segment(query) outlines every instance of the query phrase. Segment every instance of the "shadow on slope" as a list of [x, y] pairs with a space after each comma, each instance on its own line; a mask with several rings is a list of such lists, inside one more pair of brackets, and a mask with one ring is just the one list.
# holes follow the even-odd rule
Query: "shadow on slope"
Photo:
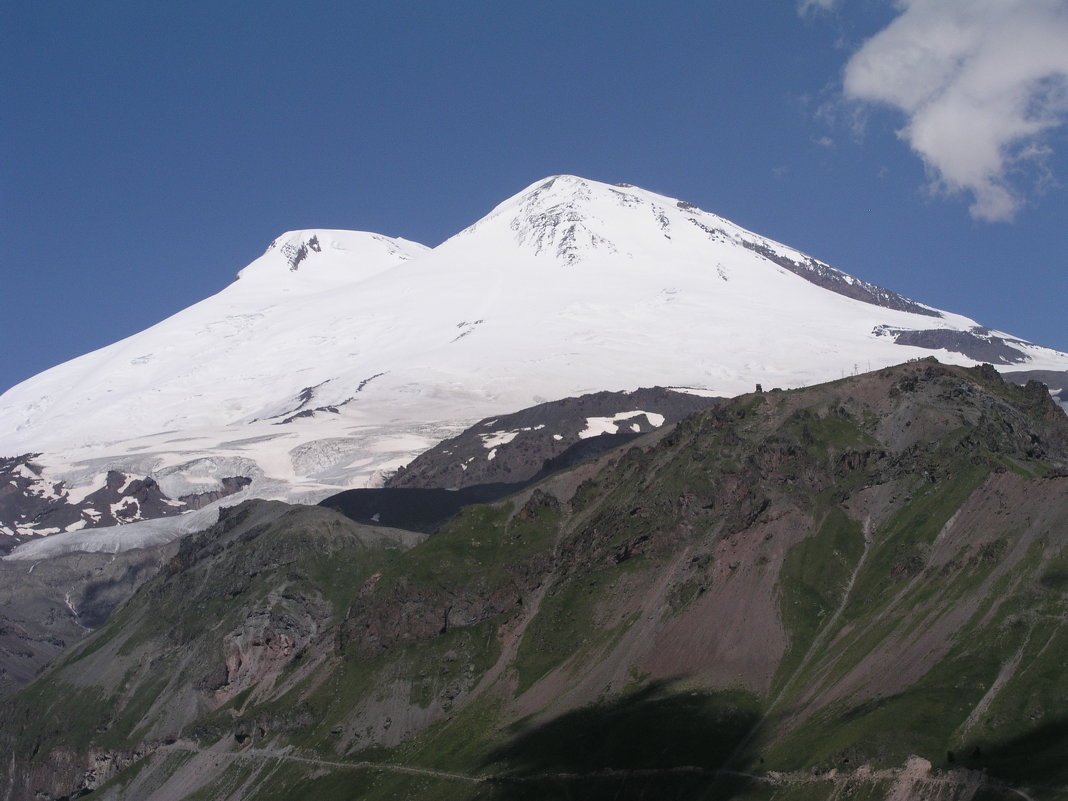
[[520, 801], [550, 799], [614, 800], [727, 798], [743, 791], [753, 781], [744, 775], [718, 772], [730, 758], [733, 764], [749, 764], [749, 755], [735, 753], [759, 717], [759, 704], [752, 695], [739, 691], [677, 691], [666, 682], [655, 682], [630, 695], [571, 711], [543, 724], [529, 727], [516, 723], [514, 739], [489, 754], [484, 765], [502, 768], [492, 790], [483, 798]]
[[969, 747], [968, 751], [956, 760], [966, 767], [983, 770], [991, 776], [1010, 783], [1025, 786], [1038, 786], [1068, 791], [1068, 717], [1063, 715], [1035, 727], [1018, 736], [997, 742], [983, 742]]
[[350, 519], [362, 524], [384, 526], [425, 533], [433, 533], [454, 517], [466, 506], [493, 502], [521, 489], [525, 484], [496, 483], [476, 485], [455, 490], [412, 488], [381, 488], [348, 490], [323, 500], [318, 505], [336, 510]]
[[640, 434], [604, 434], [577, 442], [561, 454], [545, 461], [538, 473], [528, 479], [518, 482], [498, 482], [473, 485], [456, 489], [434, 488], [372, 488], [348, 490], [326, 498], [319, 505], [336, 510], [353, 520], [362, 524], [386, 526], [424, 533], [433, 533], [454, 517], [466, 506], [496, 501], [535, 483], [553, 473], [570, 467], [635, 439]]

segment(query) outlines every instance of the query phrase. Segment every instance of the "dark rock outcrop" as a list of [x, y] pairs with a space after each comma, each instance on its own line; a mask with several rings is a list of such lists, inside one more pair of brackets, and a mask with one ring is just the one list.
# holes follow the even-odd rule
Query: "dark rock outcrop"
[[39, 454], [26, 454], [19, 457], [0, 459], [0, 534], [0, 553], [6, 553], [29, 537], [65, 531], [115, 526], [137, 521], [178, 515], [236, 493], [251, 483], [251, 479], [243, 476], [223, 477], [218, 488], [170, 499], [152, 477], [136, 478], [117, 470], [109, 470], [102, 487], [74, 501], [65, 483], [48, 481], [35, 460]]

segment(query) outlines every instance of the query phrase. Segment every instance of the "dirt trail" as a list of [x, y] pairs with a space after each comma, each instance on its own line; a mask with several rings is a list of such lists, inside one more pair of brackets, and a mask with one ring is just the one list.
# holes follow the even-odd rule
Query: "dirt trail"
[[683, 765], [664, 768], [634, 769], [602, 769], [583, 773], [561, 772], [547, 772], [525, 775], [491, 774], [466, 774], [404, 764], [363, 761], [347, 762], [321, 759], [292, 753], [290, 749], [252, 748], [241, 751], [218, 751], [197, 746], [194, 742], [180, 740], [160, 748], [157, 753], [186, 752], [215, 761], [216, 765], [221, 761], [291, 762], [332, 769], [376, 771], [428, 777], [470, 784], [500, 783], [513, 784], [550, 780], [579, 781], [596, 778], [651, 778], [675, 775], [701, 775], [711, 777], [738, 777], [780, 787], [829, 783], [837, 789], [859, 783], [891, 783], [886, 801], [905, 801], [924, 796], [918, 791], [925, 787], [931, 788], [935, 797], [941, 797], [944, 788], [959, 788], [969, 798], [983, 787], [1014, 793], [1027, 801], [1035, 801], [1023, 791], [988, 779], [983, 773], [961, 770], [932, 775], [930, 762], [918, 757], [911, 757], [903, 767], [872, 771], [866, 766], [851, 772], [815, 775], [810, 772], [757, 774], [743, 771]]
[[486, 781], [486, 777], [451, 772], [422, 767], [366, 761], [349, 762], [335, 761], [303, 756], [292, 753], [287, 749], [253, 748], [241, 751], [215, 751], [201, 748], [195, 744], [187, 741], [179, 741], [160, 748], [159, 752], [182, 751], [209, 756], [217, 760], [242, 761], [265, 761], [269, 760], [293, 762], [336, 769], [365, 770], [376, 770], [413, 775], [419, 775], [469, 783], [478, 783]]

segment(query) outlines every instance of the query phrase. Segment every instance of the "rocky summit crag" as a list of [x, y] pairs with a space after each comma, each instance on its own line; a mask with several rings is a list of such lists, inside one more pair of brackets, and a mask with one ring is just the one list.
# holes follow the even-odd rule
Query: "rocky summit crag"
[[35, 682], [3, 702], [0, 751], [8, 755], [0, 798], [59, 799], [90, 791], [100, 799], [692, 799], [1048, 799], [1068, 797], [1068, 627], [1068, 420], [1042, 384], [1006, 384], [992, 367], [960, 368], [925, 359], [813, 387], [742, 395], [642, 436], [491, 504], [468, 507], [432, 536], [361, 525], [332, 510], [254, 501], [229, 510], [213, 529], [171, 545], [161, 569]]

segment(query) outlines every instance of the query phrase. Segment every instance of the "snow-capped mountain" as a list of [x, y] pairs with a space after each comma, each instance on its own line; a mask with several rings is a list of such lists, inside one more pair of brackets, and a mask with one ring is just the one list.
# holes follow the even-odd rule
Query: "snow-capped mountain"
[[[0, 396], [0, 457], [31, 453], [36, 492], [84, 497], [107, 485], [109, 471], [155, 481], [167, 499], [221, 491], [225, 479], [251, 479], [240, 495], [312, 502], [345, 488], [373, 485], [427, 448], [481, 418], [573, 394], [659, 385], [724, 396], [763, 387], [795, 387], [929, 355], [951, 363], [993, 362], [1004, 369], [1068, 371], [1068, 355], [984, 328], [971, 319], [932, 308], [862, 281], [687, 203], [626, 185], [612, 186], [571, 176], [556, 176], [529, 187], [436, 248], [365, 232], [293, 231], [278, 238], [230, 287], [138, 334], [46, 371]], [[47, 533], [94, 525], [92, 518], [50, 527], [29, 519], [7, 520], [6, 532]]]

